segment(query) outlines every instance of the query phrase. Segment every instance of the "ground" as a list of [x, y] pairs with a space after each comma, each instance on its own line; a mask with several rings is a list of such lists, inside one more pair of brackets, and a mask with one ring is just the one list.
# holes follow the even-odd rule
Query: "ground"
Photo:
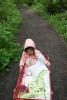
[[[31, 38], [35, 41], [37, 49], [41, 51], [44, 55], [45, 54], [49, 55], [51, 64], [51, 83], [53, 84], [51, 84], [53, 92], [53, 100], [67, 100], [67, 94], [66, 96], [67, 90], [66, 92], [67, 84], [67, 79], [66, 81], [67, 73], [67, 56], [66, 58], [67, 51], [67, 47], [64, 43], [64, 41], [56, 32], [53, 28], [47, 21], [42, 19], [39, 14], [38, 14], [32, 10], [31, 9], [19, 7], [18, 9], [20, 10], [23, 20], [23, 22], [20, 28], [20, 32], [17, 36], [17, 38], [16, 42], [17, 42], [22, 46], [27, 38]], [[13, 95], [13, 89], [15, 88], [19, 73], [19, 69], [18, 64], [19, 66], [19, 61], [16, 63], [10, 62], [10, 68], [11, 66], [10, 72], [6, 73], [4, 76], [0, 77], [0, 100], [14, 100], [12, 99]]]

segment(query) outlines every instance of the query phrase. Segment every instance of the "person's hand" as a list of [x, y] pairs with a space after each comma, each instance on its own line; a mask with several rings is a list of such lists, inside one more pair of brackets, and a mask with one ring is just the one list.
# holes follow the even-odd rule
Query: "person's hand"
[[45, 60], [45, 65], [50, 66], [51, 66], [51, 63], [47, 60]]
[[23, 70], [23, 66], [20, 66], [20, 71]]

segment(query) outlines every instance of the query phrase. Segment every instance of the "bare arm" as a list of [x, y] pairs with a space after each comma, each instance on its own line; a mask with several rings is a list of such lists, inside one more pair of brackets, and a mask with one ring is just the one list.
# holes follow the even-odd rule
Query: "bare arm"
[[26, 61], [25, 56], [25, 52], [23, 52], [22, 55], [19, 66], [21, 71], [22, 69], [23, 71], [23, 66], [24, 66]]

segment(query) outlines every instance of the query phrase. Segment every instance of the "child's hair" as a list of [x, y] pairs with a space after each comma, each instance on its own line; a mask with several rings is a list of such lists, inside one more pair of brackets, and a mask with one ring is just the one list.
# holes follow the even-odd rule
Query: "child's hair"
[[25, 50], [26, 53], [28, 49], [29, 51], [29, 49], [33, 51], [34, 51], [34, 48], [32, 47], [27, 47]]

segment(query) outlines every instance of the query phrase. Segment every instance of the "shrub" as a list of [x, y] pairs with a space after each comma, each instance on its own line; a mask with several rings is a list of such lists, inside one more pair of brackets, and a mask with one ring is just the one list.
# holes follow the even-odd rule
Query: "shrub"
[[[19, 47], [17, 43], [15, 43], [15, 36], [19, 31], [18, 27], [20, 27], [18, 26], [22, 23], [22, 19], [19, 11], [18, 10], [17, 8], [16, 10], [15, 3], [14, 5], [13, 0], [12, 1], [8, 0], [3, 0], [5, 1], [1, 0], [0, 1], [0, 5], [1, 3], [0, 8], [1, 6], [0, 13], [0, 72], [2, 72], [2, 71], [7, 69], [9, 66], [9, 64], [10, 60], [17, 61], [19, 58], [17, 58], [19, 55]], [[13, 60], [16, 58], [17, 60]]]
[[10, 61], [11, 53], [10, 53], [5, 49], [0, 49], [0, 71], [6, 70], [5, 69], [8, 65]]
[[63, 12], [65, 13], [55, 14], [57, 15], [52, 15], [49, 20], [50, 23], [53, 24], [53, 25], [57, 32], [58, 32], [65, 38], [63, 39], [67, 39], [67, 12]]

